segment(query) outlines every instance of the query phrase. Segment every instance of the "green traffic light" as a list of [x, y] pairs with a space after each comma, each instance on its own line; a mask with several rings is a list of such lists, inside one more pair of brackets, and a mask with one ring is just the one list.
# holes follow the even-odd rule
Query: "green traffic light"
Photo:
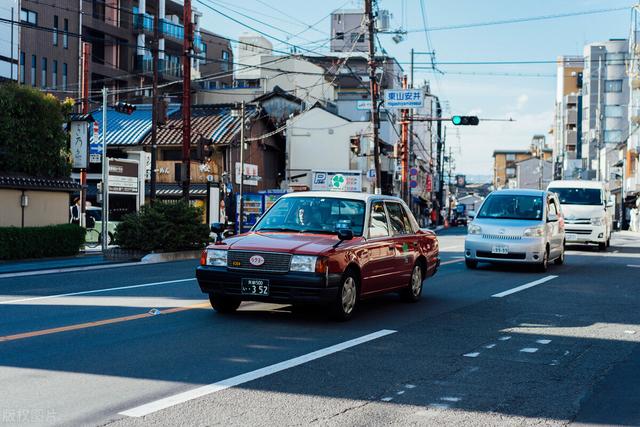
[[454, 125], [460, 125], [462, 122], [462, 117], [460, 116], [453, 116], [451, 120]]

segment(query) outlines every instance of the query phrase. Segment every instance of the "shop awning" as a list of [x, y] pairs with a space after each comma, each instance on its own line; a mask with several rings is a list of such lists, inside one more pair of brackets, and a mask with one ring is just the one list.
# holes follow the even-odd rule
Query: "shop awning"
[[[156, 197], [173, 198], [180, 198], [182, 195], [182, 189], [181, 185], [176, 183], [177, 184], [157, 184], [156, 189]], [[190, 184], [190, 196], [206, 196], [207, 192], [207, 184]], [[150, 192], [150, 185], [145, 186], [146, 195], [149, 196]], [[212, 191], [218, 190], [216, 185], [216, 187], [212, 186]]]
[[[111, 108], [107, 108], [107, 144], [110, 146], [117, 146], [140, 145], [144, 139], [151, 130], [152, 109], [150, 104], [138, 104], [134, 112], [130, 115], [118, 112]], [[99, 126], [99, 140], [94, 142], [94, 136], [93, 131], [90, 132], [92, 145], [101, 141], [103, 125], [103, 118], [102, 109], [93, 112], [92, 115]], [[171, 105], [167, 114], [171, 114], [179, 110], [179, 106], [175, 105]]]

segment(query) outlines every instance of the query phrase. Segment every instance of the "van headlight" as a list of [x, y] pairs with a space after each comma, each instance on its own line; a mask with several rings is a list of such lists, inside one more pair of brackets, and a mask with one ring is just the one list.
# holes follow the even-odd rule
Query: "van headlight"
[[227, 266], [227, 250], [213, 249], [209, 249], [207, 252], [207, 265], [214, 266]]
[[468, 226], [468, 234], [473, 235], [477, 235], [481, 234], [482, 230], [480, 226], [472, 223]]
[[597, 217], [595, 218], [591, 218], [590, 222], [591, 222], [592, 225], [597, 226], [603, 226], [605, 222], [603, 217]]
[[525, 229], [523, 233], [523, 237], [543, 237], [544, 235], [544, 227], [540, 226], [541, 227], [534, 227]]
[[316, 266], [317, 256], [293, 255], [291, 259], [290, 266], [290, 271], [303, 272], [316, 272]]

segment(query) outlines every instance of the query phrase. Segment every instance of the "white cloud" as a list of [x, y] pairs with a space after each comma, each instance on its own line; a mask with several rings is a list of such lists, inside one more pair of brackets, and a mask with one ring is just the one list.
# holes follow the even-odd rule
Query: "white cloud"
[[529, 96], [526, 94], [522, 94], [518, 96], [517, 100], [516, 109], [518, 110], [522, 110], [525, 106], [527, 103], [529, 99]]

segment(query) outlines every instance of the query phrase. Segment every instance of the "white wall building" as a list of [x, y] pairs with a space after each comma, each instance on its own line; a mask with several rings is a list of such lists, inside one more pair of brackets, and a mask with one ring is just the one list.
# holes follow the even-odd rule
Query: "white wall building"
[[516, 163], [516, 187], [523, 189], [537, 189], [544, 190], [553, 179], [553, 163], [550, 161], [542, 160], [538, 158], [531, 158]]

